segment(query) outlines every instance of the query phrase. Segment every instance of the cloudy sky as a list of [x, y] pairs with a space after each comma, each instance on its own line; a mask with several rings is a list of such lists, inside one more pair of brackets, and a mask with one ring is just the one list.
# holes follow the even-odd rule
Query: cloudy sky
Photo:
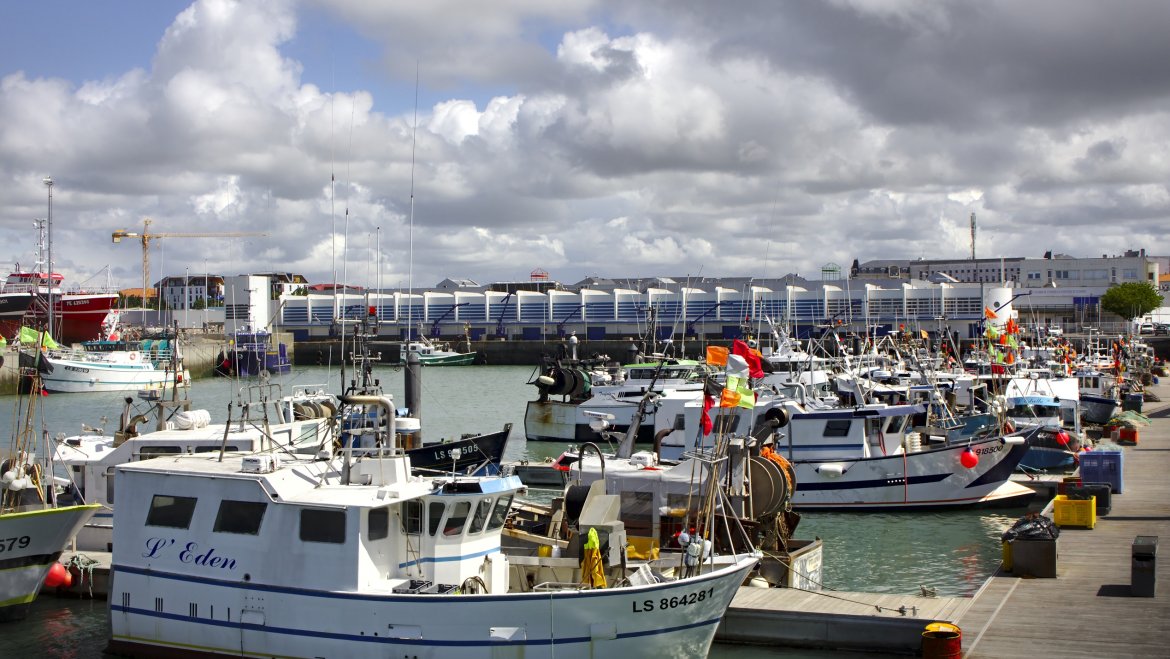
[[1065, 0], [745, 0], [741, 1], [447, 0], [415, 2], [352, 0], [228, 0], [105, 2], [0, 2], [0, 263], [30, 265], [35, 258], [33, 219], [47, 215], [46, 175], [53, 176], [54, 261], [71, 282], [86, 281], [134, 287], [141, 279], [140, 243], [112, 244], [112, 230], [139, 230], [148, 216], [156, 233], [265, 233], [238, 237], [164, 238], [153, 242], [151, 276], [279, 270], [303, 273], [313, 282], [429, 286], [448, 276], [490, 281], [526, 279], [538, 267], [568, 284], [590, 275], [819, 276], [821, 265], [882, 258], [961, 257], [970, 253], [968, 216], [977, 213], [979, 256], [1038, 256], [1048, 250], [1089, 257], [1139, 248], [1170, 255], [1170, 4], [1164, 0], [1091, 1]]

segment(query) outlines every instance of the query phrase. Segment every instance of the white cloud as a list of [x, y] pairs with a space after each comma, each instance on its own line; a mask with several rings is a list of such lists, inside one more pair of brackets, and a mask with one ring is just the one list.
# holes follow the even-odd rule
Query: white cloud
[[[1037, 255], [1050, 248], [1082, 255], [1142, 246], [1152, 253], [1169, 253], [1170, 166], [1163, 146], [1170, 135], [1170, 79], [1160, 65], [1166, 44], [1150, 37], [1169, 22], [1159, 3], [1135, 2], [1118, 24], [1130, 39], [1093, 32], [1106, 9], [1075, 2], [1057, 14], [1025, 4], [847, 0], [824, 3], [748, 3], [734, 14], [708, 3], [500, 2], [371, 3], [357, 0], [277, 1], [198, 0], [161, 33], [141, 35], [155, 45], [154, 57], [103, 79], [70, 81], [0, 69], [0, 210], [12, 254], [28, 262], [28, 220], [44, 214], [43, 175], [55, 176], [60, 252], [74, 279], [113, 263], [115, 276], [135, 282], [138, 270], [123, 248], [103, 248], [112, 229], [138, 226], [149, 215], [158, 231], [264, 231], [268, 237], [231, 244], [198, 240], [166, 243], [167, 262], [236, 270], [300, 270], [316, 281], [331, 279], [335, 248], [328, 235], [349, 221], [348, 248], [335, 247], [360, 272], [377, 259], [371, 238], [380, 226], [384, 279], [410, 277], [408, 235], [414, 214], [414, 280], [424, 286], [449, 276], [482, 280], [523, 278], [537, 266], [570, 283], [584, 276], [711, 274], [817, 273], [825, 262], [967, 254], [967, 216], [978, 213], [980, 254]], [[349, 52], [335, 32], [315, 33], [323, 15], [372, 43], [376, 59], [359, 63], [370, 84], [339, 90], [321, 76]], [[318, 62], [299, 40], [308, 33], [329, 47]], [[1029, 40], [1005, 38], [1018, 24], [1037, 27]], [[413, 102], [416, 65], [422, 90], [416, 135]], [[1092, 60], [1078, 53], [1084, 42], [1097, 46]], [[1064, 63], [1080, 61], [1080, 77]]]

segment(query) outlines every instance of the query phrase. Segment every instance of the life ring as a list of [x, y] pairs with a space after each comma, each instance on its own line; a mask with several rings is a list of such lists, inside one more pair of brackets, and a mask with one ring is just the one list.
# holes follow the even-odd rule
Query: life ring
[[133, 352], [131, 352], [129, 356], [129, 360], [133, 361], [137, 359], [137, 353]]

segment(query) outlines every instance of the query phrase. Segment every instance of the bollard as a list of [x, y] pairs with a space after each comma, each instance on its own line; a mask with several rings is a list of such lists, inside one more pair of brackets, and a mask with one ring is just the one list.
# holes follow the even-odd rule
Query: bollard
[[1131, 553], [1132, 560], [1131, 567], [1131, 597], [1154, 597], [1156, 584], [1156, 555], [1158, 540], [1158, 536], [1142, 536], [1138, 535], [1133, 541]]

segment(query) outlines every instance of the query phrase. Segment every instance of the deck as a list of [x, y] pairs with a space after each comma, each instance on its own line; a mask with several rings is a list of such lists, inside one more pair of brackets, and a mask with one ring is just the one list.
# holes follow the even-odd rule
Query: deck
[[[1111, 513], [1099, 518], [1094, 529], [1063, 528], [1059, 539], [1056, 579], [1028, 579], [1000, 573], [992, 577], [976, 595], [968, 608], [952, 621], [962, 629], [964, 656], [971, 659], [1049, 656], [1063, 657], [1170, 657], [1170, 597], [1167, 593], [1167, 546], [1159, 549], [1154, 570], [1164, 572], [1153, 597], [1131, 597], [1131, 550], [1135, 535], [1159, 536], [1162, 544], [1170, 544], [1170, 402], [1146, 403], [1143, 410], [1154, 422], [1140, 431], [1138, 445], [1124, 447], [1124, 493], [1111, 495]], [[1170, 386], [1160, 385], [1149, 389], [1165, 401], [1170, 400]]]

